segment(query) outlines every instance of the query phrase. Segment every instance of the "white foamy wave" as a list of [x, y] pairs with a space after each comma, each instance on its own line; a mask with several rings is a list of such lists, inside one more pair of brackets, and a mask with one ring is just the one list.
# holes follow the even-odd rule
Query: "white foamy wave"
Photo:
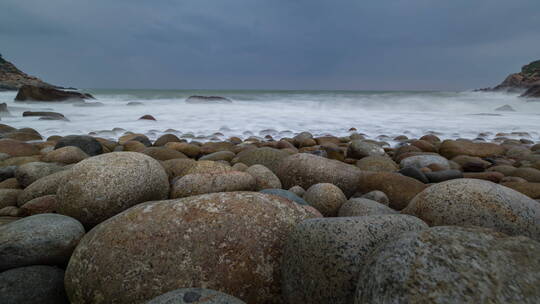
[[[0, 92], [0, 102], [7, 102], [12, 117], [2, 117], [2, 123], [17, 127], [32, 127], [46, 137], [52, 135], [85, 134], [92, 132], [107, 138], [118, 138], [124, 131], [111, 131], [115, 128], [146, 134], [155, 139], [169, 129], [174, 129], [178, 135], [208, 136], [218, 132], [222, 134], [216, 136], [222, 139], [232, 136], [247, 137], [251, 135], [261, 136], [271, 133], [275, 139], [307, 130], [315, 135], [333, 134], [338, 136], [349, 135], [348, 129], [353, 127], [373, 138], [379, 135], [419, 137], [429, 132], [436, 132], [443, 138], [474, 138], [481, 132], [494, 135], [499, 132], [530, 132], [531, 140], [538, 141], [540, 133], [540, 102], [529, 102], [512, 94], [473, 92], [337, 92], [226, 91], [218, 92], [206, 91], [98, 90], [89, 90], [103, 106], [97, 107], [80, 107], [67, 103], [27, 103], [13, 102], [15, 92]], [[184, 99], [192, 94], [217, 95], [231, 98], [234, 102], [230, 104], [187, 104]], [[43, 110], [59, 112], [65, 115], [70, 121], [54, 121], [40, 120], [36, 117], [22, 117], [22, 112], [27, 110]], [[516, 112], [498, 112], [493, 109], [508, 103]], [[146, 114], [154, 116], [158, 121], [143, 121], [137, 119]], [[131, 101], [142, 102], [141, 106], [126, 106]]]

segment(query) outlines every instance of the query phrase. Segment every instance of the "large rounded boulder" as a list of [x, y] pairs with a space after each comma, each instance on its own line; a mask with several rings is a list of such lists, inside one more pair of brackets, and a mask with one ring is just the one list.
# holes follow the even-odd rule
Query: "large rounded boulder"
[[303, 153], [299, 153], [290, 156], [282, 160], [279, 165], [276, 174], [281, 181], [284, 189], [288, 189], [294, 186], [300, 186], [305, 189], [309, 189], [312, 185], [320, 183], [330, 183], [335, 185], [340, 188], [347, 197], [351, 197], [357, 190], [362, 173], [360, 169], [354, 166], [338, 161], [329, 159], [311, 154]]
[[523, 236], [513, 237], [484, 228], [470, 227], [442, 226], [416, 232], [410, 232], [403, 234], [397, 239], [380, 246], [368, 259], [360, 272], [356, 295], [355, 304], [370, 303], [540, 303], [540, 243]]
[[249, 303], [282, 303], [281, 295], [280, 266], [285, 240], [296, 224], [306, 219], [322, 216], [311, 208], [305, 208], [289, 200], [276, 196], [253, 192], [227, 192], [196, 196], [180, 199], [145, 203], [135, 206], [95, 227], [81, 240], [70, 261], [66, 271], [65, 286], [70, 300], [75, 303], [87, 303], [104, 299], [116, 303], [135, 303], [149, 300], [168, 291], [187, 286], [202, 286], [227, 293]]
[[467, 226], [471, 225], [491, 228], [510, 235], [524, 235], [540, 241], [540, 204], [526, 196], [512, 189], [487, 181], [476, 179], [456, 179], [431, 186], [418, 194], [401, 213], [417, 216], [432, 226], [443, 226], [448, 225]]
[[314, 303], [352, 303], [360, 269], [366, 259], [376, 247], [405, 232], [416, 231], [427, 229], [427, 225], [415, 217], [404, 215], [375, 215], [373, 216], [338, 218], [323, 218], [306, 220], [296, 226], [287, 241], [283, 257], [282, 270], [283, 293], [287, 303], [301, 303], [305, 304]]
[[86, 159], [76, 164], [64, 178], [64, 183], [59, 186], [57, 193], [58, 213], [76, 218], [86, 226], [93, 226], [116, 214], [130, 207], [143, 202], [165, 199], [168, 197], [169, 188], [168, 175], [158, 161], [141, 153], [131, 152], [113, 152]]
[[75, 219], [65, 216], [57, 214], [40, 214], [31, 216], [0, 226], [0, 271], [13, 268], [30, 265], [48, 264], [53, 265], [63, 265], [68, 261], [73, 251], [85, 232], [83, 226]]

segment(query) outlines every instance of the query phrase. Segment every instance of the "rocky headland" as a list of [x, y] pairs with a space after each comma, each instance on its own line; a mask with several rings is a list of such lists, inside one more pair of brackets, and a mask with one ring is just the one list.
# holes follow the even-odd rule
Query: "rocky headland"
[[57, 87], [45, 82], [38, 78], [27, 74], [18, 69], [14, 64], [6, 60], [0, 54], [0, 91], [10, 91], [17, 90], [24, 85], [29, 85], [38, 87], [51, 88]]
[[[396, 145], [368, 138], [352, 129], [349, 136], [314, 136], [306, 131], [282, 139], [252, 137], [202, 142], [168, 133], [153, 141], [145, 135], [129, 132], [117, 139], [80, 135], [43, 137], [37, 130], [1, 124], [0, 129], [0, 286], [3, 303], [70, 303], [344, 303], [411, 303], [430, 299], [429, 303], [539, 303], [540, 295], [540, 147], [528, 133], [500, 134], [492, 141], [477, 139], [442, 140], [433, 133], [415, 139], [402, 135], [395, 138]], [[33, 112], [25, 115], [59, 116], [50, 112]]]
[[496, 86], [492, 88], [482, 89], [482, 91], [501, 91], [521, 93], [520, 97], [525, 97], [540, 98], [540, 60], [536, 60], [522, 67], [520, 72], [511, 74], [505, 78], [503, 82]]

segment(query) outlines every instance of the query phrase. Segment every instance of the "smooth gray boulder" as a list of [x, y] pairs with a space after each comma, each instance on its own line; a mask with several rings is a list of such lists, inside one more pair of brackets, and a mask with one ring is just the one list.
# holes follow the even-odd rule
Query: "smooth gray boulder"
[[441, 156], [435, 155], [415, 155], [403, 159], [400, 163], [400, 168], [413, 167], [419, 169], [428, 166], [432, 164], [436, 164], [441, 166], [446, 169], [450, 169], [449, 163], [447, 159]]
[[379, 215], [358, 217], [308, 219], [298, 224], [289, 235], [285, 246], [282, 263], [282, 293], [287, 303], [352, 303], [358, 279], [359, 272], [365, 260], [376, 247], [405, 232], [427, 229], [427, 225], [413, 216], [399, 215]]
[[73, 251], [85, 233], [85, 231], [81, 223], [74, 219], [69, 217], [57, 214], [39, 214], [20, 219], [5, 225], [0, 226], [0, 271], [13, 268], [30, 265], [62, 265], [67, 263]]
[[540, 243], [523, 236], [513, 237], [484, 228], [472, 227], [442, 226], [416, 232], [405, 233], [398, 238], [379, 247], [372, 253], [359, 273], [355, 304], [368, 303], [378, 304], [389, 303], [540, 303]]

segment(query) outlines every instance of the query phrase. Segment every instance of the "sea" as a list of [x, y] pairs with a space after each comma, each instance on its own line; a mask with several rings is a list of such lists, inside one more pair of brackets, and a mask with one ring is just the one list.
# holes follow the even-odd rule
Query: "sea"
[[[292, 136], [303, 131], [311, 132], [315, 136], [330, 135], [345, 136], [355, 132], [363, 134], [368, 138], [388, 141], [390, 145], [395, 144], [393, 138], [401, 134], [414, 139], [426, 134], [434, 134], [443, 139], [467, 138], [471, 139], [482, 138], [488, 141], [503, 135], [509, 138], [526, 138], [536, 142], [540, 142], [540, 101], [535, 102], [510, 93], [464, 91], [460, 92], [426, 91], [323, 91], [189, 90], [135, 90], [113, 89], [86, 89], [81, 91], [92, 94], [96, 99], [87, 102], [99, 102], [98, 106], [82, 106], [78, 103], [52, 102], [14, 102], [15, 92], [0, 92], [0, 103], [7, 103], [10, 115], [1, 117], [1, 123], [19, 128], [26, 127], [35, 128], [44, 138], [53, 135], [89, 134], [115, 140], [127, 131], [145, 134], [152, 140], [166, 133], [172, 133], [188, 140], [206, 141], [223, 140], [233, 136], [242, 138], [271, 136], [275, 139]], [[184, 100], [191, 95], [223, 96], [232, 100], [231, 104], [189, 104]], [[22, 117], [23, 111], [52, 111], [64, 114], [68, 120], [41, 120], [37, 117]], [[502, 105], [508, 105], [516, 111], [496, 111]], [[157, 121], [139, 120], [142, 115], [152, 115]], [[128, 106], [128, 102], [137, 102], [141, 105]]]

